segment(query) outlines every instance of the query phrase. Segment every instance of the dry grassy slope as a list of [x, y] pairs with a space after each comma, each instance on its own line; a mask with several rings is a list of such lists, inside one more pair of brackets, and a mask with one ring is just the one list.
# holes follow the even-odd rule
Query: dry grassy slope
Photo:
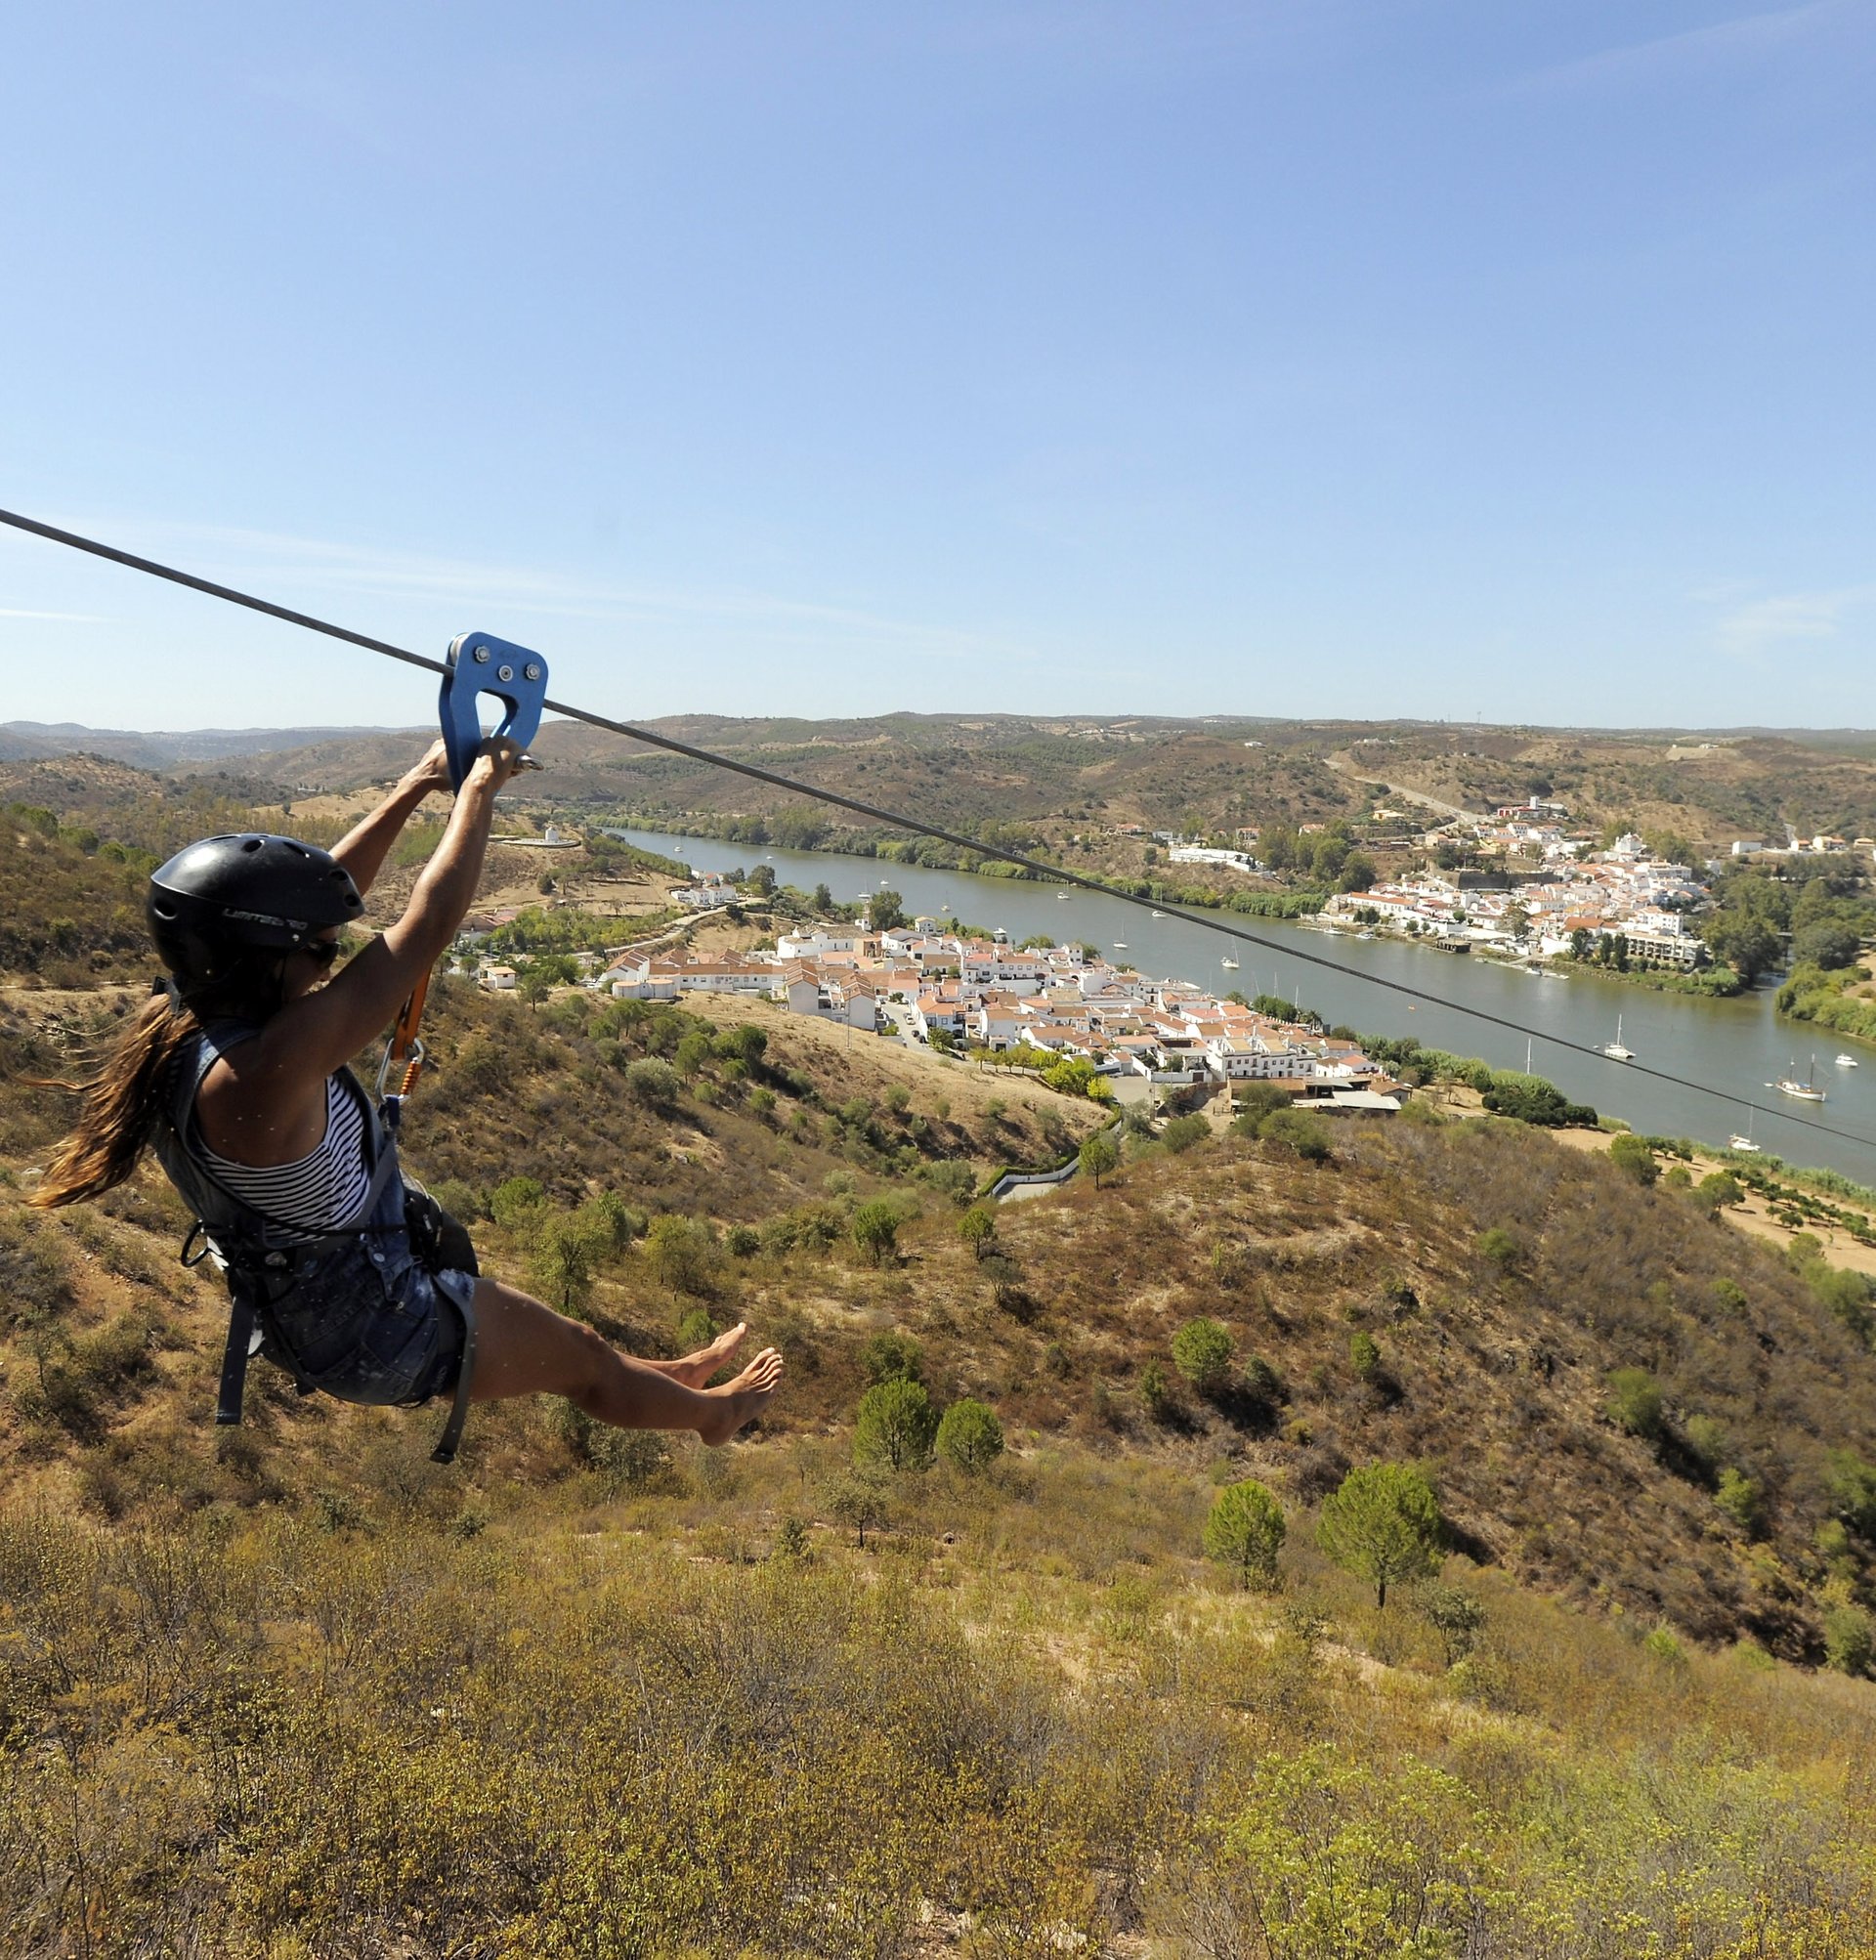
[[[411, 1121], [411, 1153], [421, 1170], [483, 1186], [525, 1169], [567, 1201], [607, 1185], [636, 1204], [753, 1223], [825, 1195], [831, 1171], [853, 1175], [859, 1197], [885, 1187], [922, 1193], [899, 1266], [874, 1270], [847, 1247], [730, 1260], [708, 1303], [719, 1321], [742, 1314], [790, 1355], [790, 1383], [764, 1433], [840, 1431], [865, 1382], [861, 1351], [870, 1334], [896, 1325], [919, 1338], [939, 1396], [984, 1395], [1019, 1437], [1056, 1437], [1062, 1448], [1180, 1467], [1200, 1484], [1222, 1459], [1258, 1473], [1305, 1513], [1351, 1464], [1388, 1457], [1429, 1464], [1464, 1546], [1525, 1581], [1719, 1639], [1749, 1630], [1788, 1654], [1815, 1654], [1824, 1450], [1846, 1444], [1876, 1460], [1876, 1367], [1766, 1247], [1538, 1133], [1501, 1125], [1352, 1129], [1322, 1170], [1228, 1137], [1174, 1159], [1152, 1151], [1106, 1183], [1000, 1213], [998, 1235], [1016, 1271], [1001, 1291], [956, 1234], [957, 1212], [935, 1192], [857, 1172], [819, 1138], [826, 1112], [804, 1116], [805, 1141], [744, 1107], [692, 1107], [670, 1122], [632, 1107], [547, 1013], [445, 995], [438, 1017], [439, 1066]], [[405, 1474], [429, 1418], [300, 1402], [270, 1368], [257, 1370], [254, 1424], [234, 1438], [205, 1428], [221, 1331], [215, 1289], [170, 1263], [181, 1215], [149, 1176], [106, 1205], [45, 1219], [0, 1190], [0, 1277], [10, 1307], [0, 1362], [0, 1478], [113, 1511], [253, 1502]], [[776, 1025], [775, 1057], [813, 1076], [825, 1105], [903, 1080], [932, 1147], [995, 1155], [1042, 1142], [1018, 1090], [886, 1044]], [[1717, 1510], [1707, 1478], [1672, 1440], [1658, 1451], [1615, 1430], [1603, 1413], [1608, 1370], [1634, 1364], [1659, 1375], [1677, 1430], [1696, 1412], [1724, 1423], [1737, 1463], [1767, 1488], [1769, 1536], [1754, 1544]], [[1184, 1404], [1160, 1420], [1140, 1401], [1139, 1375], [1188, 1317], [1214, 1315], [1284, 1378], [1283, 1406]], [[576, 1468], [550, 1411], [481, 1412], [463, 1474], [470, 1486], [549, 1485]], [[633, 1254], [604, 1273], [593, 1312], [621, 1338], [667, 1348], [685, 1309]], [[75, 1360], [98, 1378], [91, 1408], [64, 1418], [33, 1394], [43, 1355], [55, 1374]], [[14, 1099], [8, 1139], [15, 1172], [24, 1172], [53, 1114], [47, 1098]], [[1480, 1257], [1476, 1238], [1488, 1224], [1512, 1231], [1524, 1251], [1510, 1273]], [[525, 1251], [488, 1223], [478, 1232], [492, 1269], [519, 1271]], [[1358, 1381], [1348, 1343], [1359, 1327], [1381, 1343], [1383, 1379]], [[1748, 1307], [1731, 1314], [1713, 1285], [1725, 1276], [1744, 1286]], [[985, 1106], [999, 1092], [1016, 1105], [999, 1126]]]
[[[1823, 1450], [1842, 1443], [1867, 1454], [1876, 1438], [1876, 1366], [1769, 1252], [1667, 1192], [1643, 1193], [1599, 1159], [1565, 1151], [1539, 1133], [1491, 1126], [1432, 1132], [1399, 1126], [1351, 1133], [1344, 1166], [1319, 1174], [1230, 1143], [1206, 1157], [1130, 1173], [1112, 1193], [1084, 1190], [1023, 1210], [1002, 1227], [1025, 1264], [1049, 1275], [1062, 1338], [1081, 1367], [1113, 1371], [1168, 1345], [1177, 1323], [1202, 1311], [1219, 1318], [1288, 1380], [1290, 1407], [1240, 1431], [1208, 1412], [1201, 1424], [1207, 1448], [1235, 1442], [1251, 1463], [1297, 1495], [1318, 1495], [1346, 1463], [1381, 1456], [1430, 1461], [1458, 1524], [1520, 1575], [1669, 1617], [1708, 1638], [1746, 1624], [1787, 1646], [1804, 1624], [1800, 1579], [1819, 1577], [1808, 1544], [1822, 1516]], [[1608, 1370], [1635, 1364], [1659, 1375], [1677, 1424], [1699, 1412], [1725, 1423], [1741, 1466], [1766, 1484], [1772, 1503], [1770, 1542], [1753, 1547], [1716, 1511], [1706, 1481], [1672, 1445], [1659, 1454], [1615, 1430], [1602, 1416]], [[1495, 1223], [1517, 1233], [1527, 1250], [1519, 1270], [1505, 1275], [1477, 1255], [1477, 1233]], [[1392, 1385], [1363, 1386], [1350, 1368], [1349, 1338], [1358, 1326], [1378, 1340]], [[1222, 1286], [1211, 1267], [1215, 1245], [1241, 1247], [1246, 1279]], [[1743, 1316], [1728, 1315], [1712, 1283], [1736, 1277], [1751, 1302]], [[1404, 1281], [1415, 1305], [1392, 1302], [1385, 1289]]]
[[[1100, 743], [1073, 736], [1060, 725], [1007, 718], [892, 716], [870, 721], [804, 723], [683, 716], [651, 724], [661, 730], [882, 805], [901, 807], [945, 823], [1034, 824], [1048, 818], [1169, 825], [1200, 813], [1209, 824], [1320, 819], [1353, 810], [1352, 790], [1322, 765], [1315, 741], [1291, 730], [1248, 750], [1236, 733], [1174, 723], [1139, 724], [1139, 742]], [[544, 773], [524, 785], [529, 797], [543, 803], [602, 802], [677, 815], [775, 814], [800, 800], [722, 771], [652, 750], [575, 722], [549, 723], [533, 747]], [[420, 735], [331, 741], [242, 760], [241, 768], [297, 798], [378, 783], [404, 764]]]
[[1755, 737], [1714, 742], [1707, 753], [1698, 738], [1458, 731], [1356, 748], [1356, 762], [1365, 770], [1470, 809], [1485, 810], [1544, 789], [1569, 804], [1575, 820], [1594, 825], [1613, 822], [1671, 831], [1716, 846], [1741, 834], [1782, 841], [1787, 824], [1805, 835], [1820, 831], [1868, 835], [1876, 822], [1876, 763], [1867, 757], [1780, 738]]
[[[446, 982], [433, 990], [426, 1030], [434, 1060], [405, 1125], [405, 1156], [419, 1176], [465, 1186], [470, 1204], [506, 1177], [534, 1176], [560, 1207], [614, 1189], [638, 1210], [705, 1215], [721, 1225], [750, 1224], [828, 1200], [831, 1184], [860, 1198], [888, 1189], [919, 1193], [932, 1213], [956, 1216], [950, 1198], [903, 1174], [907, 1162], [966, 1165], [974, 1180], [1002, 1163], [1044, 1160], [1100, 1119], [1092, 1105], [906, 1051], [896, 1043], [823, 1029], [761, 1003], [690, 1003], [720, 1026], [754, 1020], [770, 1037], [763, 1074], [777, 1100], [759, 1113], [749, 1084], [712, 1083], [713, 1103], [691, 1089], [669, 1115], [634, 1100], [621, 1065], [647, 1050], [647, 1030], [594, 1039], [591, 1001], [568, 995], [538, 1010]], [[60, 1482], [121, 1458], [109, 1487], [149, 1485], [161, 1502], [251, 1497], [272, 1489], [276, 1473], [262, 1466], [243, 1482], [246, 1444], [236, 1439], [230, 1470], [198, 1424], [212, 1399], [223, 1311], [219, 1286], [173, 1263], [188, 1220], [152, 1167], [101, 1204], [45, 1215], [22, 1201], [70, 1106], [62, 1094], [30, 1086], [32, 1076], [81, 1074], [135, 995], [36, 990], [0, 1001], [0, 1066], [9, 1084], [0, 1111], [0, 1481]], [[660, 1293], [635, 1258], [603, 1279], [597, 1311], [641, 1345], [667, 1349], [685, 1304]], [[294, 1399], [265, 1368], [260, 1420], [311, 1437], [332, 1421], [370, 1430], [379, 1418]], [[520, 1273], [527, 1250], [485, 1220], [476, 1226], [498, 1270]], [[90, 1385], [63, 1415], [44, 1406], [47, 1377]], [[860, 1099], [875, 1105], [862, 1143], [832, 1116]], [[898, 1082], [912, 1092], [904, 1112], [887, 1108], [884, 1091]]]

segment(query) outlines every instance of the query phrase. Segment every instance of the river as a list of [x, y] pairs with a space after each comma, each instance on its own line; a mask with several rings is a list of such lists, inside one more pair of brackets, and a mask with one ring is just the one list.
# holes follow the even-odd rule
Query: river
[[[1571, 1097], [1625, 1119], [1640, 1130], [1723, 1142], [1735, 1129], [1793, 1164], [1830, 1167], [1861, 1183], [1876, 1184], [1876, 1048], [1775, 1018], [1769, 987], [1727, 1001], [1663, 993], [1590, 974], [1544, 979], [1491, 959], [1441, 954], [1389, 939], [1362, 940], [1283, 920], [1227, 916], [1281, 950], [1265, 953], [1174, 917], [1156, 918], [1129, 903], [1080, 889], [1061, 899], [1053, 887], [828, 852], [806, 852], [625, 829], [615, 834], [704, 872], [769, 863], [781, 881], [811, 891], [822, 882], [842, 903], [886, 884], [901, 894], [908, 915], [928, 914], [1006, 931], [1013, 943], [1037, 933], [1096, 945], [1118, 963], [1249, 997], [1267, 991], [1313, 1007], [1329, 1022], [1379, 1034], [1403, 1035], [1505, 1068], [1526, 1067], [1526, 1040], [1490, 1024], [1425, 1001], [1416, 1005], [1363, 981], [1364, 973], [1400, 982], [1520, 1023], [1533, 1032], [1529, 1065]], [[1637, 1074], [1622, 1064], [1557, 1047], [1546, 1034], [1597, 1047], [1615, 1040], [1619, 1015], [1622, 1041], [1643, 1064], [1737, 1096], [1737, 1105]], [[1767, 1086], [1795, 1067], [1801, 1077], [1813, 1057], [1826, 1104], [1797, 1107]], [[1814, 1111], [1817, 1120], [1871, 1140], [1853, 1140], [1807, 1128], [1791, 1116]], [[1286, 955], [1291, 951], [1334, 959], [1350, 972], [1332, 972]], [[1839, 1051], [1857, 1055], [1856, 1070], [1833, 1066]], [[1220, 967], [1225, 956], [1242, 961], [1236, 973]]]

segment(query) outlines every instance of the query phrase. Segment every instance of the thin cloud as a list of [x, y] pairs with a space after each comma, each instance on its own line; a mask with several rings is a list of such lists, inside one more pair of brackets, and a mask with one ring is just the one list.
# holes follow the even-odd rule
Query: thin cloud
[[1838, 638], [1849, 615], [1876, 599], [1876, 583], [1828, 591], [1775, 595], [1753, 601], [1723, 616], [1716, 623], [1716, 638], [1728, 652], [1749, 656], [1764, 654], [1785, 645], [1829, 641]]
[[[824, 645], [831, 636], [873, 643], [908, 658], [1033, 662], [1041, 657], [1034, 648], [999, 635], [764, 592], [703, 592], [587, 582], [528, 567], [502, 566], [244, 529], [160, 523], [119, 526], [112, 535], [122, 541], [134, 533], [151, 557], [181, 552], [212, 554], [228, 582], [289, 583], [297, 590], [325, 589], [418, 601], [487, 601], [553, 617], [638, 623], [715, 622], [777, 638]], [[183, 568], [207, 575], [209, 568], [199, 558]], [[85, 531], [85, 523], [67, 519], [71, 529]]]
[[79, 623], [110, 623], [109, 617], [63, 611], [0, 607], [0, 618]]
[[1519, 94], [1664, 75], [1719, 62], [1760, 59], [1778, 48], [1799, 43], [1840, 20], [1870, 19], [1868, 0], [1810, 0], [1804, 5], [1750, 14], [1671, 34], [1596, 52], [1523, 76], [1511, 84], [1509, 93]]

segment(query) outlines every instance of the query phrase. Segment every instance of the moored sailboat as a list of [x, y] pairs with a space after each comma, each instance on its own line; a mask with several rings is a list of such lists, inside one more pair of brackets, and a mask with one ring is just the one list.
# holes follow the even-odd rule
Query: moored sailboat
[[1795, 1077], [1795, 1061], [1789, 1065], [1787, 1075], [1770, 1086], [1779, 1091], [1795, 1098], [1821, 1103], [1827, 1100], [1827, 1092], [1814, 1084], [1815, 1059], [1813, 1055], [1808, 1068], [1807, 1077], [1801, 1082]]

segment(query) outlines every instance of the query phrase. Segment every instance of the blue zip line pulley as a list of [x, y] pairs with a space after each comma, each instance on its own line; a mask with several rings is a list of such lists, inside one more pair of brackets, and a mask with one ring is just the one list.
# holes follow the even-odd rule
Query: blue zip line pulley
[[492, 695], [508, 711], [493, 733], [515, 742], [524, 751], [537, 733], [548, 683], [547, 663], [539, 654], [482, 632], [466, 632], [451, 642], [440, 694], [440, 721], [453, 787], [459, 788], [485, 738], [480, 715], [480, 696]]

